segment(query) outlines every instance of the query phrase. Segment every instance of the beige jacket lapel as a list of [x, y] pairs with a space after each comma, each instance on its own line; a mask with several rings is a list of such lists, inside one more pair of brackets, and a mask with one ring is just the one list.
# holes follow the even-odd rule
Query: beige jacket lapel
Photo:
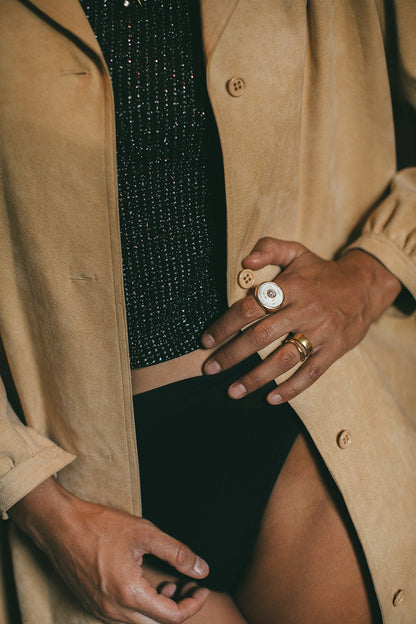
[[30, 0], [27, 4], [33, 6], [40, 11], [65, 30], [69, 32], [87, 46], [98, 55], [102, 58], [102, 53], [86, 16], [78, 0]]
[[[100, 56], [102, 56], [100, 48], [83, 10], [78, 0], [30, 0], [29, 4], [35, 7], [64, 29], [68, 31]], [[239, 2], [239, 0], [200, 0], [204, 48], [204, 53], [207, 60], [211, 55], [225, 27]]]
[[220, 38], [222, 33], [240, 0], [200, 0], [203, 39], [204, 43], [204, 53], [207, 62]]

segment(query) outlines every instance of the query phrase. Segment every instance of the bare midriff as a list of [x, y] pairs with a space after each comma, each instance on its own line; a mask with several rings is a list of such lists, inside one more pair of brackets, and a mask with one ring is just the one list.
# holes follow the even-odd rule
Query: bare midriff
[[133, 395], [141, 393], [159, 387], [189, 378], [202, 375], [202, 365], [212, 352], [212, 350], [202, 349], [198, 349], [180, 357], [147, 367], [132, 369], [131, 373], [132, 379], [132, 389]]

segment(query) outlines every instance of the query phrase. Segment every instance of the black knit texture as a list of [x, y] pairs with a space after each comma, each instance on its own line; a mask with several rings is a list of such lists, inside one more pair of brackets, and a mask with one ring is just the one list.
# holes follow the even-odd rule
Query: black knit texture
[[82, 4], [104, 54], [111, 75], [115, 100], [121, 240], [131, 368], [146, 366], [174, 358], [199, 348], [201, 332], [225, 309], [225, 202], [221, 153], [217, 131], [207, 92], [202, 51], [198, 2], [191, 0], [82, 0]]

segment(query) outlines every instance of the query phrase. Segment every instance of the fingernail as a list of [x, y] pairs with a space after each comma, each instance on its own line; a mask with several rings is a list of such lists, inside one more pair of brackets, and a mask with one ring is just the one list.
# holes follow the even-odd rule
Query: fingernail
[[204, 367], [204, 372], [207, 374], [215, 374], [221, 371], [221, 367], [219, 363], [215, 360], [210, 360]]
[[247, 393], [247, 390], [245, 386], [241, 383], [237, 383], [232, 385], [229, 387], [229, 396], [231, 396], [231, 398], [239, 398], [243, 396]]
[[277, 394], [271, 394], [270, 396], [269, 394], [268, 401], [269, 403], [274, 405], [278, 404], [282, 402], [282, 398], [281, 395]]
[[203, 576], [207, 575], [209, 571], [209, 567], [207, 563], [203, 560], [201, 558], [197, 557], [193, 569], [195, 573], [201, 576]]
[[215, 342], [215, 340], [213, 336], [209, 333], [204, 333], [202, 337], [202, 342], [205, 347], [210, 347], [214, 346]]
[[250, 258], [255, 259], [256, 259], [261, 256], [261, 252], [257, 251], [255, 251], [250, 254], [249, 255]]

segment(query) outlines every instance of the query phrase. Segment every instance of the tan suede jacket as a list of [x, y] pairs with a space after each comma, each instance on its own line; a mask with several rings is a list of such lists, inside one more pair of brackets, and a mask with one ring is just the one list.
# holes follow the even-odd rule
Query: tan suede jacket
[[[5, 391], [0, 393], [0, 510], [5, 518], [9, 507], [54, 472], [65, 487], [84, 498], [140, 514], [139, 478], [133, 421], [118, 219], [113, 100], [109, 75], [99, 48], [78, 0], [0, 0], [0, 268], [0, 317]], [[412, 0], [388, 1], [389, 14], [380, 0], [201, 0], [208, 84], [223, 149], [227, 197], [229, 302], [244, 295], [236, 280], [242, 259], [261, 235], [300, 241], [327, 259], [353, 244], [378, 257], [415, 297], [416, 293], [416, 170], [406, 169], [396, 175], [395, 136], [385, 50], [387, 43], [393, 69], [397, 67], [395, 89], [416, 108], [416, 3]], [[386, 624], [415, 624], [416, 616], [416, 316], [395, 306], [386, 311], [361, 342], [293, 402], [342, 493], [363, 546]], [[21, 611], [25, 624], [91, 624], [98, 621], [83, 612], [33, 544], [5, 521], [0, 524], [8, 536]], [[0, 622], [15, 624], [5, 598], [0, 609]], [[275, 268], [263, 269], [257, 280], [274, 277]], [[10, 569], [4, 578], [10, 588]]]

